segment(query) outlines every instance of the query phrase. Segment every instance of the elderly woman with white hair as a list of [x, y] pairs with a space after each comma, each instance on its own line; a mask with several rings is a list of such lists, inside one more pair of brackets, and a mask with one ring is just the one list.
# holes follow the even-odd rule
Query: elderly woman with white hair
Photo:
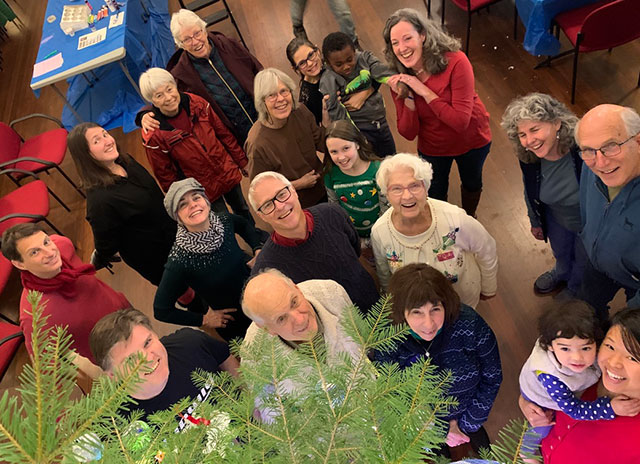
[[153, 104], [153, 110], [157, 115], [160, 125], [156, 130], [142, 134], [144, 146], [154, 174], [165, 193], [171, 184], [186, 177], [193, 177], [203, 185], [214, 211], [227, 212], [226, 201], [235, 213], [243, 217], [253, 225], [254, 222], [242, 193], [240, 184], [243, 174], [247, 175], [245, 168], [248, 162], [246, 155], [232, 134], [216, 115], [211, 106], [206, 100], [194, 94], [179, 92], [174, 77], [166, 70], [159, 68], [151, 68], [140, 76], [140, 87], [143, 97]]
[[[217, 32], [206, 30], [206, 23], [196, 14], [189, 10], [181, 9], [172, 15], [170, 27], [176, 46], [179, 48], [169, 60], [166, 69], [175, 77], [179, 91], [192, 93], [204, 98], [211, 106], [213, 111], [236, 138], [240, 145], [244, 144], [248, 133], [257, 117], [253, 104], [253, 78], [263, 68], [260, 62], [245, 48], [237, 41]], [[157, 129], [160, 123], [145, 109], [139, 116], [143, 115], [141, 125], [145, 131]]]
[[303, 209], [327, 200], [326, 191], [321, 178], [323, 167], [317, 152], [324, 150], [323, 129], [318, 126], [313, 115], [304, 105], [300, 105], [293, 97], [295, 85], [292, 79], [283, 72], [274, 68], [267, 68], [257, 74], [254, 82], [255, 106], [258, 113], [258, 120], [250, 130], [245, 147], [250, 160], [249, 167], [249, 176], [251, 180], [260, 172], [273, 171], [282, 174], [291, 182], [298, 194]]
[[[171, 184], [163, 202], [167, 212], [178, 224], [175, 242], [168, 256], [163, 276], [154, 300], [154, 316], [159, 320], [175, 324], [200, 327], [208, 331], [215, 329], [226, 340], [243, 336], [250, 322], [239, 310], [241, 293], [255, 260], [250, 258], [238, 245], [236, 233], [240, 235], [254, 251], [255, 257], [259, 252], [261, 245], [259, 236], [246, 220], [236, 215], [225, 213], [214, 213], [202, 185], [192, 177]], [[186, 311], [175, 308], [176, 299], [190, 286], [207, 305]]]
[[371, 237], [378, 277], [382, 287], [386, 290], [392, 273], [410, 263], [426, 263], [443, 273], [452, 283], [462, 303], [475, 308], [481, 298], [486, 299], [495, 295], [497, 290], [497, 257], [495, 240], [477, 220], [467, 214], [460, 208], [443, 201], [428, 198], [428, 192], [433, 173], [431, 164], [411, 154], [401, 153], [385, 159], [381, 164], [376, 179], [382, 194], [386, 195], [391, 206], [373, 226]]

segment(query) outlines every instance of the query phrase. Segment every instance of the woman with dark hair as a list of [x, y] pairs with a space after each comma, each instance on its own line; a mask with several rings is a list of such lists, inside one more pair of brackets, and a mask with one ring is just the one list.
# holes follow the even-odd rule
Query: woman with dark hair
[[[611, 420], [583, 421], [572, 419], [562, 412], [556, 412], [555, 423], [549, 434], [542, 442], [541, 453], [546, 464], [585, 463], [610, 464], [635, 464], [640, 462], [640, 449], [637, 445], [637, 438], [640, 434], [640, 415], [629, 417], [619, 416]], [[602, 372], [602, 376], [599, 382], [586, 390], [580, 399], [588, 401], [604, 396], [634, 400], [640, 399], [640, 309], [626, 309], [617, 313], [611, 320], [611, 327], [607, 333], [598, 353], [597, 363]], [[538, 406], [520, 397], [520, 406], [526, 418], [534, 427], [550, 425], [550, 417]]]
[[[447, 201], [450, 168], [455, 159], [460, 174], [462, 207], [470, 216], [474, 216], [482, 190], [482, 168], [490, 149], [491, 137], [488, 112], [476, 92], [473, 70], [468, 58], [460, 49], [459, 40], [447, 34], [433, 21], [425, 18], [414, 9], [406, 8], [395, 11], [388, 19], [383, 32], [385, 43], [385, 53], [389, 66], [400, 74], [391, 77], [389, 81], [397, 113], [398, 132], [409, 140], [418, 139], [418, 154], [432, 164], [434, 174], [429, 196], [433, 198]], [[412, 90], [406, 96], [397, 92], [397, 83], [405, 83]]]
[[582, 228], [579, 199], [579, 181], [583, 163], [574, 140], [574, 129], [578, 119], [566, 106], [551, 96], [540, 93], [532, 93], [512, 100], [505, 111], [501, 123], [513, 145], [522, 171], [525, 190], [525, 200], [531, 224], [531, 233], [538, 240], [549, 240], [556, 262], [555, 267], [539, 276], [534, 283], [534, 289], [541, 294], [550, 293], [565, 281], [567, 285], [562, 298], [574, 298], [580, 288], [586, 261], [586, 253], [578, 234]]
[[[490, 445], [489, 438], [483, 426], [488, 417], [502, 380], [502, 371], [497, 343], [494, 333], [481, 316], [470, 307], [460, 303], [460, 299], [447, 278], [439, 271], [424, 263], [415, 263], [404, 266], [392, 275], [389, 286], [389, 293], [393, 296], [392, 317], [394, 324], [408, 323], [411, 334], [390, 353], [377, 352], [375, 356], [377, 361], [397, 363], [402, 370], [424, 357], [431, 358], [433, 364], [441, 371], [451, 371], [451, 384], [447, 394], [455, 397], [459, 403], [457, 407], [450, 409], [444, 419], [450, 424], [446, 442], [450, 448], [469, 441], [475, 451]], [[439, 454], [449, 456], [449, 449], [442, 449]]]
[[296, 37], [290, 41], [286, 48], [286, 55], [294, 71], [301, 76], [299, 96], [298, 101], [307, 107], [313, 114], [318, 125], [323, 125], [323, 115], [325, 119], [324, 123], [328, 123], [328, 115], [326, 111], [326, 103], [323, 103], [323, 96], [319, 89], [319, 84], [320, 78], [325, 69], [321, 52], [319, 48], [307, 39], [302, 37]]
[[175, 239], [176, 225], [167, 214], [163, 206], [163, 195], [155, 180], [137, 161], [127, 154], [120, 154], [116, 141], [106, 130], [93, 122], [79, 124], [68, 134], [68, 147], [87, 194], [87, 218], [93, 231], [95, 247], [91, 262], [98, 269], [107, 266], [117, 253], [131, 267], [156, 286], [160, 283], [167, 257]]

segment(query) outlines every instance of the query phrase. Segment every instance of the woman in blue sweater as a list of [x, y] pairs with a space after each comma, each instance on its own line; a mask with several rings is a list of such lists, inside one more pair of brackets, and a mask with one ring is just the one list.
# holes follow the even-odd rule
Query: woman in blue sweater
[[[257, 254], [261, 245], [261, 240], [255, 228], [244, 218], [233, 214], [212, 212], [210, 203], [201, 184], [191, 177], [171, 184], [163, 202], [169, 215], [179, 223], [175, 242], [169, 254], [162, 279], [154, 300], [154, 316], [159, 320], [175, 324], [200, 327], [207, 332], [214, 328], [227, 341], [237, 337], [243, 337], [251, 321], [239, 309], [241, 292], [254, 261], [238, 245], [235, 234], [239, 234]], [[191, 304], [188, 312], [175, 308], [176, 299], [190, 286], [205, 303], [200, 309]]]
[[[481, 316], [470, 307], [461, 303], [449, 280], [440, 272], [425, 263], [415, 263], [404, 266], [392, 275], [389, 285], [389, 291], [393, 297], [392, 317], [395, 324], [408, 323], [411, 334], [390, 353], [376, 353], [376, 361], [397, 363], [402, 370], [423, 357], [431, 358], [433, 363], [438, 369], [451, 371], [452, 375], [448, 394], [458, 400], [459, 406], [451, 409], [443, 419], [449, 423], [449, 430], [445, 441], [450, 448], [469, 441], [474, 450], [490, 446], [489, 438], [482, 425], [487, 419], [502, 381], [502, 371], [497, 343], [494, 333]], [[449, 449], [442, 449], [436, 453], [449, 457]]]

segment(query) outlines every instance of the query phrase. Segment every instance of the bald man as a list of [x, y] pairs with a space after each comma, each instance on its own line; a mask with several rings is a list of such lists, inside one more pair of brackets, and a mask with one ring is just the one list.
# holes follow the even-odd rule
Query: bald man
[[590, 262], [585, 270], [580, 297], [595, 307], [599, 318], [603, 321], [608, 320], [608, 305], [619, 289], [625, 289], [628, 307], [640, 307], [640, 115], [633, 109], [616, 105], [599, 105], [587, 112], [576, 127], [575, 137], [580, 149], [580, 154], [584, 162], [580, 185], [580, 201], [583, 226], [582, 237]]
[[278, 270], [266, 268], [263, 272], [251, 278], [246, 285], [242, 299], [242, 309], [253, 322], [245, 335], [244, 344], [251, 344], [260, 330], [266, 330], [272, 337], [276, 337], [284, 347], [294, 351], [302, 343], [312, 340], [317, 333], [321, 333], [325, 341], [330, 360], [341, 352], [348, 352], [355, 360], [359, 355], [359, 346], [345, 334], [340, 324], [340, 318], [346, 308], [353, 304], [343, 287], [331, 280], [309, 280], [296, 284]]

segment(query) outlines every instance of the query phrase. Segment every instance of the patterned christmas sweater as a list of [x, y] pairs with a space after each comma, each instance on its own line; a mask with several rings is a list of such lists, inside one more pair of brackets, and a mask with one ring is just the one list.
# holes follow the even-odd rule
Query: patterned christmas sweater
[[497, 290], [497, 257], [495, 240], [477, 220], [467, 214], [461, 208], [440, 200], [428, 199], [427, 204], [431, 211], [432, 223], [426, 231], [414, 236], [407, 236], [397, 231], [392, 221], [393, 208], [389, 208], [372, 227], [371, 239], [380, 285], [386, 290], [391, 274], [406, 264], [419, 262], [428, 264], [442, 272], [452, 283], [462, 302], [472, 307], [477, 305], [481, 293], [488, 296], [494, 295]]
[[329, 202], [338, 204], [346, 211], [360, 237], [369, 237], [372, 227], [382, 212], [387, 209], [386, 203], [380, 194], [375, 179], [381, 161], [371, 161], [367, 170], [362, 174], [358, 176], [347, 175], [334, 165], [324, 178], [328, 194]]
[[375, 361], [382, 362], [397, 363], [402, 370], [424, 357], [432, 357], [432, 363], [440, 370], [451, 370], [451, 384], [447, 394], [458, 399], [459, 406], [451, 409], [443, 419], [448, 420], [456, 419], [461, 430], [465, 433], [476, 432], [487, 419], [502, 381], [502, 373], [500, 357], [496, 338], [491, 328], [475, 310], [462, 304], [458, 318], [449, 325], [443, 327], [432, 341], [425, 341], [417, 335], [410, 335], [391, 352], [374, 352]]

